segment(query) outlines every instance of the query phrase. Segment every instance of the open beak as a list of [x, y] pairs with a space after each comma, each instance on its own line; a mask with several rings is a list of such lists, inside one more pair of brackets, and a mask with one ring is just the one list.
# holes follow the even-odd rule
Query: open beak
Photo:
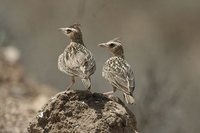
[[106, 43], [102, 43], [100, 44], [97, 45], [101, 47], [106, 47]]

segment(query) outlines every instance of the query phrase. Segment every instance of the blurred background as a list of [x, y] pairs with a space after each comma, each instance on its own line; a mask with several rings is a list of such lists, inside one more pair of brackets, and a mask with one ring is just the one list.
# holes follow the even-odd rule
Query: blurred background
[[[200, 63], [199, 59], [200, 55], [200, 1], [190, 0], [170, 0], [166, 1], [162, 0], [122, 0], [72, 0], [62, 0], [58, 1], [52, 0], [33, 0], [35, 1], [19, 0], [14, 1], [6, 0], [0, 0], [0, 47], [15, 46], [21, 51], [21, 61], [24, 66], [26, 73], [31, 77], [43, 83], [49, 84], [60, 91], [65, 89], [66, 85], [70, 82], [69, 77], [61, 72], [57, 68], [57, 61], [58, 57], [69, 43], [69, 39], [57, 29], [61, 27], [66, 27], [74, 23], [81, 23], [84, 41], [87, 46], [93, 53], [97, 61], [97, 71], [92, 77], [93, 87], [92, 91], [99, 92], [103, 92], [111, 90], [110, 85], [102, 78], [101, 73], [103, 63], [111, 56], [105, 49], [97, 47], [98, 43], [104, 42], [120, 36], [124, 46], [126, 59], [134, 70], [136, 79], [136, 89], [134, 94], [137, 104], [129, 107], [135, 114], [137, 119], [139, 131], [143, 133], [198, 133], [200, 129], [199, 125], [200, 123], [199, 115], [200, 109], [200, 102], [199, 98], [200, 94]], [[79, 79], [75, 88], [83, 88]], [[115, 94], [121, 96], [119, 92]]]

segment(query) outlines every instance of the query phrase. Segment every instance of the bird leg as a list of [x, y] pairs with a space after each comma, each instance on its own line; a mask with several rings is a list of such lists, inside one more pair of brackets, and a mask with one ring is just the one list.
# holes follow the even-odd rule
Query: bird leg
[[[88, 91], [90, 91], [91, 87], [91, 83], [90, 85], [90, 88], [89, 86]], [[89, 78], [90, 84], [91, 82], [91, 78], [89, 76]]]
[[115, 86], [111, 86], [113, 87], [113, 91], [111, 91], [103, 93], [105, 95], [111, 95], [116, 91], [116, 87]]
[[103, 93], [105, 95], [111, 95], [115, 92], [112, 91], [107, 92]]
[[75, 79], [72, 75], [71, 80], [72, 82], [70, 84], [66, 89], [67, 91], [71, 89], [71, 88], [74, 84], [75, 83]]

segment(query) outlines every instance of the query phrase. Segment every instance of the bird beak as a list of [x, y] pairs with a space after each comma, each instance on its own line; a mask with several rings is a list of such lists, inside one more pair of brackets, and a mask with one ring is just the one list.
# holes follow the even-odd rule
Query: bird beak
[[65, 31], [67, 29], [65, 28], [60, 28], [57, 30], [61, 31]]
[[102, 43], [100, 44], [97, 45], [101, 47], [106, 47], [106, 43]]
[[74, 29], [70, 28], [59, 28], [59, 30], [63, 32], [63, 33], [67, 35], [68, 34], [72, 32], [72, 31], [76, 31]]

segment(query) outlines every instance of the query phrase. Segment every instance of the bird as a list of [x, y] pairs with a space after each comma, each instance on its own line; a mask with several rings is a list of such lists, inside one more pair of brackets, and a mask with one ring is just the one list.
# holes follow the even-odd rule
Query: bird
[[103, 94], [109, 95], [112, 94], [117, 90], [119, 90], [123, 92], [123, 94], [125, 101], [129, 104], [133, 104], [135, 103], [135, 99], [133, 96], [133, 92], [135, 88], [135, 79], [133, 71], [131, 68], [131, 67], [125, 59], [123, 47], [121, 42], [119, 38], [115, 38], [105, 43], [98, 44], [98, 46], [106, 48], [111, 52], [113, 56], [106, 61], [103, 67], [102, 74], [103, 77], [112, 85], [113, 91], [107, 92]]
[[81, 27], [80, 24], [74, 24], [70, 26], [65, 28], [59, 28], [68, 38], [69, 36], [70, 41], [69, 46], [68, 44], [64, 51], [59, 57], [58, 60], [58, 69], [71, 77], [71, 82], [69, 86], [68, 86], [66, 90], [69, 90], [75, 83], [75, 77], [79, 77], [82, 80], [84, 87], [90, 91], [91, 87], [91, 80], [90, 76], [95, 73], [96, 67], [96, 63], [94, 58], [93, 55], [90, 50], [88, 50], [83, 41], [82, 33], [80, 27]]

